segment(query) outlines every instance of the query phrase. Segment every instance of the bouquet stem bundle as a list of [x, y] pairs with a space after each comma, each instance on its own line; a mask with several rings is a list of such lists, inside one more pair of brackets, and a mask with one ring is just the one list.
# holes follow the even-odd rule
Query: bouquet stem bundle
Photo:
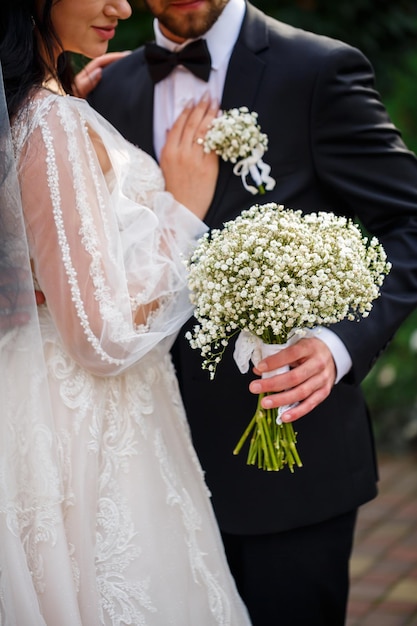
[[250, 442], [247, 460], [247, 465], [255, 465], [260, 469], [271, 471], [277, 471], [286, 465], [294, 473], [294, 466], [303, 467], [296, 446], [296, 434], [291, 423], [277, 423], [277, 409], [264, 409], [261, 405], [261, 401], [267, 394], [261, 393], [258, 397], [256, 412], [241, 437], [233, 452], [237, 456], [250, 435]]

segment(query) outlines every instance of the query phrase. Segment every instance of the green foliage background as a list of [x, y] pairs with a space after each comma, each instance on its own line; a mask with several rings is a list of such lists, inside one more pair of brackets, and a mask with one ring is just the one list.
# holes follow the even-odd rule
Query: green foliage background
[[[361, 49], [371, 61], [375, 69], [377, 85], [383, 100], [394, 122], [401, 130], [405, 141], [409, 148], [417, 153], [417, 0], [253, 0], [253, 4], [271, 16], [299, 27], [343, 40]], [[401, 450], [417, 443], [417, 311], [403, 325], [364, 383], [364, 388], [373, 417], [379, 446]], [[152, 19], [144, 7], [142, 0], [131, 0], [133, 12], [130, 20], [120, 23], [117, 35], [110, 48], [116, 50], [131, 49], [153, 37]]]

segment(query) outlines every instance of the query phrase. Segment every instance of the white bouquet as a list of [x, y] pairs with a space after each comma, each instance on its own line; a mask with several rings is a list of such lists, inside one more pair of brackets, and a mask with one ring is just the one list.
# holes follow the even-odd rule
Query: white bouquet
[[[266, 190], [274, 189], [275, 181], [269, 174], [271, 169], [261, 158], [267, 150], [268, 140], [266, 133], [262, 133], [257, 120], [258, 116], [256, 112], [249, 112], [247, 107], [229, 109], [213, 120], [202, 143], [205, 152], [213, 151], [225, 161], [229, 161], [234, 164], [233, 174], [241, 176], [242, 182], [245, 188], [254, 195], [258, 193], [264, 194]], [[249, 173], [256, 184], [256, 188], [246, 182]]]
[[[214, 379], [216, 368], [231, 338], [240, 333], [236, 343], [235, 359], [242, 371], [248, 370], [250, 356], [255, 363], [262, 357], [262, 347], [275, 344], [272, 350], [276, 352], [280, 346], [297, 340], [316, 326], [328, 326], [344, 319], [355, 320], [367, 316], [380, 292], [380, 287], [391, 266], [382, 247], [376, 238], [368, 239], [352, 221], [329, 212], [305, 214], [273, 203], [253, 206], [234, 220], [227, 222], [222, 230], [213, 230], [202, 237], [189, 262], [189, 285], [198, 323], [187, 336], [192, 348], [199, 349], [203, 358], [203, 366]], [[264, 394], [260, 394], [257, 410], [233, 453], [238, 453], [248, 436], [252, 433], [247, 462], [267, 470], [281, 470], [286, 464], [292, 472], [295, 465], [302, 466], [296, 447], [296, 436], [291, 423], [281, 423], [278, 409], [262, 409], [260, 402]]]

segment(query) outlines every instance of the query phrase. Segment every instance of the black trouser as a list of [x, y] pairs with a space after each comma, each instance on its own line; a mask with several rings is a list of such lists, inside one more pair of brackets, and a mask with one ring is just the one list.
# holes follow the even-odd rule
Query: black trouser
[[275, 534], [248, 536], [222, 534], [227, 557], [239, 591], [249, 611], [254, 626], [343, 626], [345, 622], [349, 587], [349, 559], [352, 551], [354, 528], [357, 515], [356, 510], [325, 522]]

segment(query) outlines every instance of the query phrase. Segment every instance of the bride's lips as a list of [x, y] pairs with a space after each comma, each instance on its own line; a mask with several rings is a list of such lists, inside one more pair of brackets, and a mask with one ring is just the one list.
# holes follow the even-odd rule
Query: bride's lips
[[98, 34], [100, 38], [104, 40], [108, 40], [112, 39], [115, 35], [116, 26], [108, 26], [102, 27], [96, 26], [92, 26], [93, 30]]

